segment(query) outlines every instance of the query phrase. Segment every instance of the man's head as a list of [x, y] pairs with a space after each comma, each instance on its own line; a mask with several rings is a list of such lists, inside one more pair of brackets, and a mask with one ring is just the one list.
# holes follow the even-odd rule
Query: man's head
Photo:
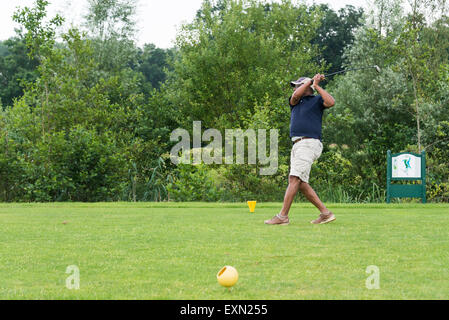
[[[307, 77], [301, 77], [297, 81], [293, 81], [292, 80], [291, 85], [294, 89], [295, 90], [305, 84], [311, 81], [312, 81], [312, 79]], [[310, 91], [306, 91], [307, 94], [313, 94], [313, 93], [315, 89], [313, 85], [312, 84], [309, 88]]]

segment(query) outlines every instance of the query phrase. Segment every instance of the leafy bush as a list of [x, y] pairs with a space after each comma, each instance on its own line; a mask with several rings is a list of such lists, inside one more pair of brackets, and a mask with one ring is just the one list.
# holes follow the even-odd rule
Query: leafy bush
[[218, 201], [220, 198], [220, 194], [211, 177], [210, 178], [208, 167], [202, 164], [193, 166], [185, 164], [180, 164], [175, 170], [173, 182], [169, 183], [167, 189], [170, 194], [170, 198], [175, 201]]
[[62, 132], [46, 135], [44, 140], [39, 142], [35, 147], [30, 160], [26, 164], [25, 188], [24, 201], [106, 201], [119, 200], [125, 182], [123, 178], [126, 170], [125, 159], [113, 141], [107, 134], [100, 136], [93, 131], [79, 127], [75, 127], [66, 134]]

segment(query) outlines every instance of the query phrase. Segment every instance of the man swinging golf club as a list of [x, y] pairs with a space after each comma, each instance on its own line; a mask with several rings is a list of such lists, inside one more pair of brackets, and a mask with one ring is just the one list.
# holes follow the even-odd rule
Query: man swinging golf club
[[[289, 101], [291, 112], [291, 116], [290, 133], [293, 144], [291, 155], [291, 165], [289, 179], [289, 184], [285, 196], [282, 211], [270, 220], [265, 221], [265, 224], [272, 225], [288, 225], [290, 221], [288, 215], [293, 201], [298, 191], [301, 191], [307, 199], [319, 209], [320, 213], [318, 219], [310, 222], [313, 224], [325, 224], [336, 220], [334, 214], [329, 211], [309, 184], [309, 177], [312, 165], [321, 155], [323, 148], [322, 141], [322, 120], [324, 109], [333, 107], [336, 104], [334, 98], [320, 86], [320, 81], [324, 79], [324, 75], [318, 74], [312, 79], [304, 77], [290, 83], [294, 88], [294, 92]], [[319, 95], [313, 95], [315, 89]]]

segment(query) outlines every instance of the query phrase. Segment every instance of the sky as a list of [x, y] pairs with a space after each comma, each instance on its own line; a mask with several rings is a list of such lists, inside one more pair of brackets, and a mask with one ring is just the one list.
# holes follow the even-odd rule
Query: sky
[[[182, 24], [192, 21], [203, 0], [136, 0], [137, 4], [137, 20], [138, 32], [136, 40], [138, 45], [141, 46], [146, 43], [152, 43], [161, 48], [173, 47], [177, 32]], [[80, 25], [87, 8], [87, 0], [49, 0], [49, 14], [52, 16], [58, 13], [66, 19], [66, 27], [72, 25]], [[33, 6], [34, 0], [0, 0], [0, 40], [5, 40], [15, 35], [15, 29], [18, 25], [13, 22], [11, 18], [17, 7]], [[314, 3], [328, 3], [335, 11], [348, 4], [355, 6], [367, 8], [369, 2], [366, 0], [315, 0]], [[312, 0], [307, 0], [306, 3], [312, 3]]]

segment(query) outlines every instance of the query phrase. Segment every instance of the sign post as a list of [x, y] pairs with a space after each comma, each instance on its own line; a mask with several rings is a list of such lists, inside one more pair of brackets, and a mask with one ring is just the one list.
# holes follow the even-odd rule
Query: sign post
[[[421, 154], [409, 153], [392, 154], [390, 150], [388, 150], [387, 157], [387, 203], [391, 203], [391, 198], [421, 198], [423, 203], [426, 203], [426, 156], [424, 150]], [[393, 184], [394, 181], [420, 181], [422, 184]]]

